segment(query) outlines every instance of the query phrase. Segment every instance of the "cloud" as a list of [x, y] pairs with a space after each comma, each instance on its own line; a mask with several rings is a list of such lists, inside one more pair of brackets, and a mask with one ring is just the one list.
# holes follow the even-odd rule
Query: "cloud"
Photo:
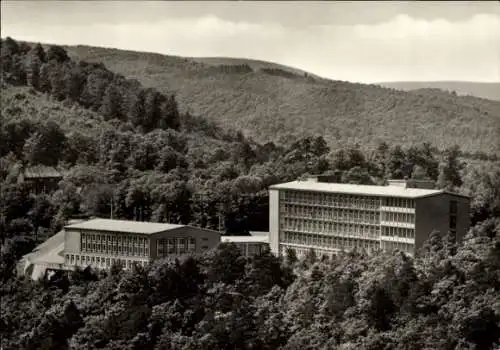
[[219, 56], [242, 57], [274, 61], [298, 67], [320, 75], [336, 79], [365, 82], [404, 80], [455, 80], [500, 81], [500, 16], [496, 14], [480, 14], [458, 21], [451, 21], [441, 18], [429, 20], [412, 18], [408, 15], [400, 14], [388, 21], [372, 24], [344, 25], [337, 24], [288, 27], [276, 22], [231, 21], [211, 14], [194, 18], [172, 18], [148, 22], [77, 24], [60, 26], [56, 23], [39, 26], [36, 21], [12, 23], [2, 27], [2, 36], [9, 35], [17, 39], [66, 44], [81, 44], [103, 46], [186, 56]]

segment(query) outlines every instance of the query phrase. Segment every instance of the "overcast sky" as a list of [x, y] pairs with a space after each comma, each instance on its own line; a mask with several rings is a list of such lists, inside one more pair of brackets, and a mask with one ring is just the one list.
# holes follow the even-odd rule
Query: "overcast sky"
[[334, 79], [362, 82], [447, 80], [485, 81], [500, 81], [500, 3], [496, 1], [480, 2], [252, 2], [233, 1], [217, 2], [196, 2], [192, 1], [174, 2], [117, 1], [97, 2], [5, 1], [1, 0], [1, 37], [10, 36], [18, 40], [63, 44], [82, 44], [186, 56], [212, 57], [217, 56], [251, 58], [271, 61], [300, 68], [322, 76]]

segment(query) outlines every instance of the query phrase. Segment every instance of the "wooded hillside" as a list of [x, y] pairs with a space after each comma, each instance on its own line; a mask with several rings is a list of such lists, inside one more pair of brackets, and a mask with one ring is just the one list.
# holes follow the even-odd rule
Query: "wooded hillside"
[[[429, 142], [441, 149], [460, 143], [463, 151], [474, 152], [500, 153], [500, 102], [465, 96], [459, 96], [441, 91], [429, 92], [405, 92], [373, 85], [357, 84], [306, 76], [286, 67], [270, 66], [262, 70], [262, 63], [254, 64], [247, 60], [237, 60], [237, 65], [246, 64], [252, 71], [231, 71], [216, 68], [218, 63], [226, 66], [234, 61], [212, 59], [207, 60], [84, 46], [65, 47], [73, 58], [97, 62], [102, 62], [112, 70], [129, 78], [136, 79], [146, 86], [155, 88], [164, 93], [175, 93], [182, 109], [218, 122], [225, 128], [236, 128], [260, 142], [274, 141], [291, 142], [305, 135], [322, 135], [332, 147], [358, 143], [364, 148], [374, 147], [379, 141], [408, 145], [420, 142]], [[284, 74], [273, 74], [280, 70]]]

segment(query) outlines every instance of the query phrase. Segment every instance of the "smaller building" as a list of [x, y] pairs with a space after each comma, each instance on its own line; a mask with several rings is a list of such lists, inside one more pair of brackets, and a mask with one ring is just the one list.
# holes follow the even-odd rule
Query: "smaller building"
[[217, 246], [220, 241], [220, 232], [184, 225], [161, 223], [103, 219], [94, 219], [70, 225], [64, 227], [65, 235], [64, 259], [67, 266], [83, 268], [89, 266], [99, 269], [109, 269], [113, 264], [120, 263], [126, 268], [131, 268], [133, 264], [147, 265], [155, 259], [174, 258], [186, 254], [192, 254], [201, 253]]
[[221, 242], [226, 243], [232, 243], [236, 245], [240, 250], [243, 255], [248, 257], [259, 254], [265, 250], [269, 249], [269, 232], [251, 232], [250, 236], [221, 236]]
[[59, 182], [63, 179], [62, 173], [55, 169], [56, 168], [41, 165], [37, 165], [32, 167], [22, 168], [20, 173], [18, 177], [18, 183], [24, 183], [28, 185], [32, 193], [37, 194], [45, 193], [49, 193], [55, 191], [58, 187]]
[[184, 225], [104, 219], [92, 219], [83, 221], [79, 220], [72, 221], [61, 231], [48, 239], [22, 258], [17, 265], [17, 271], [19, 275], [25, 275], [35, 280], [46, 277], [50, 271], [71, 271], [77, 268], [83, 269], [90, 267], [97, 269], [108, 269], [113, 265], [118, 263], [122, 265], [124, 269], [128, 269], [137, 264], [145, 266], [156, 259], [175, 258], [185, 254], [196, 254], [215, 248], [220, 242], [220, 232]]

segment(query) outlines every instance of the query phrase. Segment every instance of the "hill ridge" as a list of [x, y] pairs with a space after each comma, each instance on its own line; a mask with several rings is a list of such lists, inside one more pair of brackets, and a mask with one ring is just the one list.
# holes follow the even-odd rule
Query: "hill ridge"
[[456, 96], [448, 92], [420, 91], [407, 92], [374, 84], [353, 83], [327, 79], [290, 79], [258, 70], [247, 74], [236, 74], [215, 70], [209, 65], [178, 56], [172, 56], [79, 45], [65, 47], [72, 58], [92, 62], [101, 62], [111, 70], [128, 78], [137, 80], [147, 88], [154, 88], [165, 94], [175, 94], [183, 111], [207, 118], [228, 129], [240, 129], [244, 135], [262, 143], [272, 141], [282, 144], [289, 144], [301, 137], [322, 135], [332, 147], [357, 144], [369, 149], [375, 147], [379, 141], [409, 145], [421, 142], [429, 142], [442, 149], [458, 144], [467, 152], [482, 152], [500, 154], [500, 102], [467, 96]]
[[482, 82], [455, 80], [438, 80], [434, 81], [408, 81], [380, 82], [377, 85], [394, 88], [405, 91], [413, 91], [423, 89], [431, 89], [436, 88], [445, 91], [455, 92], [456, 94], [465, 96], [470, 95], [479, 98], [494, 100], [500, 101], [500, 82]]

